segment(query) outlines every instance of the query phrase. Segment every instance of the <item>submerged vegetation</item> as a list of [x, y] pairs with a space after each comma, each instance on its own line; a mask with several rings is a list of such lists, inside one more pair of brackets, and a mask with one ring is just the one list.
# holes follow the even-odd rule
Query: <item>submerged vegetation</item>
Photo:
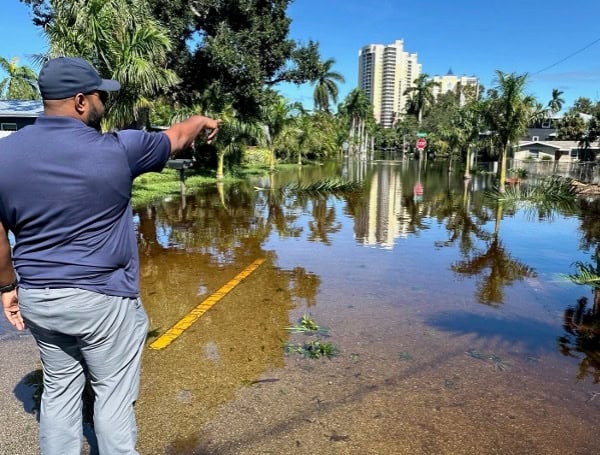
[[304, 184], [296, 182], [290, 183], [280, 189], [283, 191], [311, 193], [334, 192], [339, 192], [354, 191], [362, 187], [361, 183], [340, 178], [333, 178], [315, 182], [308, 184]]
[[[316, 339], [312, 339], [304, 342], [295, 344], [289, 343], [284, 344], [284, 351], [287, 353], [296, 353], [308, 358], [315, 359], [326, 357], [330, 359], [337, 356], [339, 353], [337, 346], [333, 343], [324, 341], [318, 337]], [[329, 329], [319, 326], [309, 314], [304, 314], [297, 324], [286, 329], [292, 333], [301, 333], [307, 335], [316, 335], [329, 336]]]
[[511, 202], [526, 202], [535, 204], [560, 203], [572, 203], [576, 200], [577, 194], [576, 188], [572, 179], [567, 177], [555, 176], [549, 176], [536, 183], [518, 184], [506, 187], [504, 193], [497, 190], [490, 193], [500, 201]]

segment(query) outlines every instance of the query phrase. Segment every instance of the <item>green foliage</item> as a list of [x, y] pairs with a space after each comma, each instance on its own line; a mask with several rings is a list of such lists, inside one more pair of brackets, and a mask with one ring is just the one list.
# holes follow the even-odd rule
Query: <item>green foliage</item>
[[[283, 345], [285, 353], [295, 353], [313, 359], [317, 359], [325, 357], [330, 359], [338, 355], [339, 351], [334, 343], [322, 341], [319, 337], [299, 344], [287, 343]], [[319, 326], [314, 319], [305, 313], [297, 325], [286, 328], [290, 333], [300, 333], [306, 335], [320, 335], [329, 336], [329, 329]]]
[[[314, 68], [320, 60], [318, 56], [318, 43], [311, 42], [304, 48], [288, 37], [291, 19], [285, 14], [291, 0], [230, 0], [214, 1], [206, 0], [194, 2], [192, 6], [193, 14], [188, 19], [186, 28], [181, 26], [175, 47], [178, 53], [173, 62], [173, 66], [182, 77], [185, 91], [172, 91], [171, 96], [190, 104], [196, 92], [200, 94], [215, 87], [221, 93], [223, 104], [232, 104], [242, 117], [258, 116], [262, 105], [268, 96], [267, 87], [282, 81], [301, 83], [311, 80], [318, 68]], [[179, 6], [173, 11], [181, 11], [180, 5], [189, 5], [187, 0], [171, 0], [167, 2], [152, 0], [154, 14], [162, 17], [165, 23], [169, 23], [174, 5]], [[195, 47], [187, 47], [191, 34], [200, 36], [194, 41]]]
[[525, 202], [542, 204], [547, 203], [571, 203], [575, 201], [577, 196], [576, 187], [571, 179], [567, 177], [555, 176], [551, 176], [543, 179], [538, 183], [524, 185], [524, 184], [515, 185], [507, 187], [504, 192], [496, 191], [488, 193], [500, 201], [515, 202]]
[[[141, 204], [161, 197], [177, 195], [181, 194], [181, 189], [178, 171], [171, 169], [166, 169], [159, 173], [148, 173], [138, 177], [134, 182], [132, 193], [132, 204], [135, 205]], [[194, 174], [187, 170], [185, 182], [186, 191], [192, 191], [202, 186], [216, 181], [215, 177], [210, 177]]]
[[514, 177], [521, 178], [526, 178], [528, 174], [527, 170], [523, 168], [513, 168], [508, 171], [508, 174]]
[[327, 112], [330, 112], [330, 100], [334, 103], [337, 103], [338, 89], [336, 82], [346, 82], [342, 74], [331, 69], [335, 62], [335, 60], [331, 58], [320, 64], [318, 73], [316, 77], [313, 81], [315, 87], [313, 97], [315, 109]]
[[600, 290], [600, 272], [597, 267], [595, 267], [591, 264], [586, 264], [580, 261], [579, 261], [574, 264], [577, 269], [577, 274], [568, 274], [567, 277], [573, 282], [577, 284], [583, 285], [587, 285], [591, 286], [595, 289]]
[[291, 183], [281, 188], [282, 191], [313, 193], [332, 192], [340, 192], [355, 191], [361, 187], [361, 183], [340, 178], [334, 178], [315, 182], [308, 184], [304, 184], [296, 182]]
[[18, 66], [18, 58], [14, 58], [9, 61], [0, 56], [0, 71], [8, 74], [5, 78], [0, 80], [0, 99], [15, 100], [35, 100], [41, 98], [37, 85], [37, 74], [30, 68], [26, 66]]
[[242, 164], [248, 166], [263, 166], [267, 167], [270, 163], [271, 157], [271, 152], [269, 149], [257, 147], [248, 147], [243, 152]]
[[433, 89], [440, 84], [434, 81], [425, 73], [423, 73], [415, 80], [413, 85], [405, 90], [404, 94], [410, 96], [407, 112], [416, 116], [419, 124], [421, 124], [424, 113], [434, 102]]
[[293, 333], [318, 334], [327, 336], [329, 333], [329, 329], [324, 327], [319, 326], [314, 319], [310, 317], [310, 315], [305, 313], [297, 325], [285, 328], [290, 332]]
[[308, 358], [314, 359], [318, 359], [326, 357], [330, 359], [339, 355], [339, 351], [335, 344], [328, 342], [324, 342], [320, 340], [312, 340], [299, 344], [287, 344], [283, 346], [286, 353], [296, 353]]
[[139, 126], [147, 126], [147, 112], [151, 105], [149, 99], [157, 96], [166, 88], [173, 86], [178, 82], [178, 78], [174, 72], [165, 68], [168, 53], [171, 48], [165, 29], [151, 16], [145, 1], [141, 0], [57, 0], [52, 2], [52, 18], [43, 30], [50, 42], [50, 57], [65, 55], [78, 56], [90, 61], [103, 77], [119, 80], [123, 88], [117, 93], [111, 95], [108, 107], [105, 128], [121, 128], [135, 123]]

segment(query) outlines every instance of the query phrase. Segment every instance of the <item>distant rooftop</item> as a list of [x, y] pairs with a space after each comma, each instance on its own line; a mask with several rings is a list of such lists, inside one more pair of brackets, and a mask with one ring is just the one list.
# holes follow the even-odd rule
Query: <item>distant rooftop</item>
[[0, 116], [5, 117], [37, 117], [43, 114], [43, 105], [41, 100], [0, 100]]

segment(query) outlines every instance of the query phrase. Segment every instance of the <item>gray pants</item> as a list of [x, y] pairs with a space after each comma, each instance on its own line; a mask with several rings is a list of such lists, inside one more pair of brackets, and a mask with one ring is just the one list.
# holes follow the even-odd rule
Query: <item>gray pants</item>
[[81, 454], [82, 432], [82, 394], [85, 384], [85, 371], [87, 371], [95, 397], [94, 408], [94, 425], [100, 455], [137, 454], [135, 449], [137, 434], [133, 405], [138, 396], [141, 356], [147, 333], [148, 320], [139, 298], [135, 299], [110, 296], [73, 288], [35, 290], [19, 289], [18, 295], [23, 318], [39, 346], [44, 376], [44, 388], [41, 401], [40, 422], [40, 446], [43, 455], [77, 455]]

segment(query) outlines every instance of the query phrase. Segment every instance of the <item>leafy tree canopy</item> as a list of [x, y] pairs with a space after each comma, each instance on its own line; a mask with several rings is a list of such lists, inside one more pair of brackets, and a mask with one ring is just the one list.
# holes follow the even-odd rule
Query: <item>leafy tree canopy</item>
[[[187, 105], [198, 104], [207, 91], [218, 94], [219, 105], [210, 107], [218, 110], [229, 103], [243, 116], [254, 116], [259, 114], [259, 106], [265, 102], [266, 89], [279, 82], [289, 82], [299, 84], [315, 80], [321, 68], [318, 43], [313, 42], [303, 45], [289, 38], [289, 27], [291, 20], [286, 13], [290, 0], [146, 0], [150, 12], [159, 23], [166, 27], [172, 45], [167, 68], [174, 70], [182, 81], [177, 87], [165, 90], [171, 99]], [[55, 10], [53, 0], [20, 0], [32, 8], [34, 24], [45, 27], [53, 21]]]

